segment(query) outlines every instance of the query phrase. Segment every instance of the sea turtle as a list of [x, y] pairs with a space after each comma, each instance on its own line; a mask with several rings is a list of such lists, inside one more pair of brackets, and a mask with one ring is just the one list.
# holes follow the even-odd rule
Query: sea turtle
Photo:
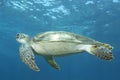
[[62, 31], [49, 31], [47, 32], [41, 33], [32, 38], [32, 39], [27, 35], [23, 33], [20, 33], [16, 34], [16, 39], [21, 45], [19, 49], [20, 55], [21, 58], [24, 63], [28, 65], [31, 69], [35, 71], [39, 71], [40, 70], [35, 62], [34, 56], [34, 52], [35, 53], [39, 55], [42, 55], [49, 64], [56, 69], [60, 70], [60, 69], [59, 65], [55, 62], [54, 57], [56, 56], [60, 56], [72, 54], [84, 52], [87, 52], [93, 55], [95, 55], [100, 58], [105, 60], [109, 60], [113, 59], [113, 56], [111, 50], [112, 50], [112, 46], [108, 44], [99, 42], [94, 40], [90, 38], [85, 37], [80, 35], [68, 32]]

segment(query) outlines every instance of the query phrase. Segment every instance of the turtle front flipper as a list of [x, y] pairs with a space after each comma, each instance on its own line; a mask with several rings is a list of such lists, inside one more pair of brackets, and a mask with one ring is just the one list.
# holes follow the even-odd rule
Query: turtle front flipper
[[25, 44], [22, 44], [19, 49], [20, 53], [20, 56], [23, 62], [27, 65], [33, 70], [35, 71], [39, 71], [40, 70], [35, 62], [34, 57], [33, 51], [32, 50], [30, 46]]
[[45, 60], [54, 68], [58, 70], [60, 70], [60, 67], [59, 66], [54, 59], [54, 57], [52, 56], [44, 56]]
[[97, 56], [98, 57], [105, 60], [109, 60], [113, 59], [113, 56], [111, 50], [112, 50], [112, 46], [111, 46], [108, 44], [101, 43], [100, 45], [100, 43], [98, 44], [93, 45], [90, 49], [90, 53]]

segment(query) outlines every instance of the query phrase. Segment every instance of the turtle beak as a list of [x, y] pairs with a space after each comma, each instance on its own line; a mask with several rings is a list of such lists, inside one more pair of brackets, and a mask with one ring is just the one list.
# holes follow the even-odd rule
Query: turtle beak
[[18, 32], [16, 35], [16, 39], [17, 39], [21, 36], [20, 35]]
[[16, 41], [21, 42], [22, 38], [21, 40], [21, 35], [22, 34], [18, 33], [16, 35]]

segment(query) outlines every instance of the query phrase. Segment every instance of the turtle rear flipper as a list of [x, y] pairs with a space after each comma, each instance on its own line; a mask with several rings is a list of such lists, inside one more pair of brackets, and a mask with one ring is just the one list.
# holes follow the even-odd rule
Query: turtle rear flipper
[[113, 55], [112, 54], [111, 49], [108, 48], [104, 46], [92, 46], [91, 50], [90, 48], [90, 53], [97, 56], [98, 57], [105, 60], [109, 60], [113, 59]]
[[20, 50], [20, 56], [23, 62], [27, 65], [33, 70], [35, 71], [39, 71], [40, 70], [35, 62], [34, 57], [34, 56], [33, 52], [30, 46], [25, 44], [22, 44], [20, 47], [19, 52]]
[[57, 61], [55, 61], [53, 56], [44, 56], [45, 59], [48, 63], [49, 64], [54, 68], [58, 70], [60, 70], [60, 66], [55, 62]]
[[[60, 70], [60, 67], [57, 63], [54, 58], [54, 56], [50, 55], [45, 55], [43, 56], [45, 60], [46, 60], [49, 65], [58, 70]], [[46, 49], [44, 45], [41, 44], [42, 48], [47, 52], [45, 53], [52, 54], [50, 53], [55, 54], [53, 51]]]

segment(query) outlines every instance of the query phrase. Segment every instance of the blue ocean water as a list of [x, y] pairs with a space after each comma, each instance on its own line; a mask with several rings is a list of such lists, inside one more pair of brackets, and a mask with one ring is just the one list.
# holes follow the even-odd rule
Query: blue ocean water
[[[120, 49], [119, 45], [120, 39], [120, 0], [0, 0], [0, 54], [0, 80], [120, 80]], [[108, 61], [102, 60], [98, 58], [87, 53], [60, 57], [55, 58], [58, 63], [61, 67], [61, 71], [58, 71], [49, 66], [43, 58], [43, 57], [39, 56], [35, 56], [36, 62], [39, 66], [41, 70], [40, 72], [35, 72], [30, 69], [23, 63], [22, 62], [19, 55], [19, 49], [20, 43], [16, 42], [15, 37], [16, 33], [20, 32], [25, 33], [31, 36], [32, 37], [38, 33], [42, 32], [46, 32], [47, 31], [64, 31], [73, 32], [77, 34], [81, 34], [102, 42], [112, 44], [110, 45], [114, 46], [113, 52], [114, 58], [112, 61]]]

